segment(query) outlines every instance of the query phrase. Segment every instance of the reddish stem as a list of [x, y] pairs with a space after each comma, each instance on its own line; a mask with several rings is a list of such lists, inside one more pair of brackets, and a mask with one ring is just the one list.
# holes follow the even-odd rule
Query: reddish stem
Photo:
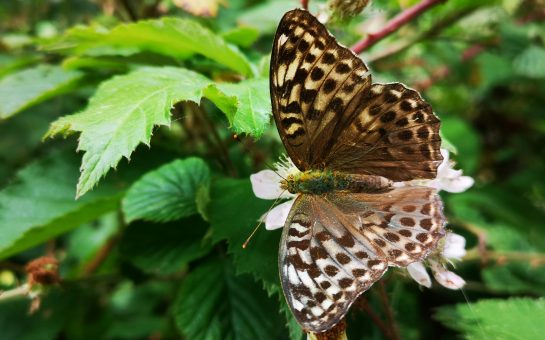
[[308, 1], [310, 0], [301, 0], [301, 5], [303, 9], [308, 10]]
[[378, 32], [372, 34], [368, 34], [367, 37], [354, 44], [351, 48], [357, 55], [372, 46], [387, 36], [398, 30], [402, 26], [419, 16], [427, 10], [432, 7], [447, 0], [424, 0], [414, 6], [407, 9], [400, 13], [392, 19]]

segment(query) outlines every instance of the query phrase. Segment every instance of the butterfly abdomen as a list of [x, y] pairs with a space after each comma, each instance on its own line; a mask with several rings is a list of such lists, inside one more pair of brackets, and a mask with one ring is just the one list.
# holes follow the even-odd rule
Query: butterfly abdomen
[[322, 171], [318, 170], [311, 170], [294, 175], [290, 175], [287, 179], [282, 182], [282, 187], [291, 193], [296, 194], [298, 193], [320, 195], [336, 191], [340, 191], [358, 193], [373, 193], [388, 190], [391, 186], [391, 182], [385, 178], [380, 176], [348, 174], [340, 172], [336, 172], [327, 170]]

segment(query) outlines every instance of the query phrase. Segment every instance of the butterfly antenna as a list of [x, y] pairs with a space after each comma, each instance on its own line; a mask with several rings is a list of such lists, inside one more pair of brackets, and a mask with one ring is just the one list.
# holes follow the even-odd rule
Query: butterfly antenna
[[469, 309], [476, 321], [484, 337], [482, 338], [484, 339], [489, 338], [485, 335], [487, 334], [475, 312], [472, 305], [469, 300], [464, 288], [462, 287], [460, 290], [465, 299]]
[[273, 203], [266, 213], [263, 215], [258, 224], [253, 230], [244, 243], [243, 242], [242, 248], [245, 249], [251, 239], [263, 223], [267, 216], [274, 207], [286, 190], [285, 189]]

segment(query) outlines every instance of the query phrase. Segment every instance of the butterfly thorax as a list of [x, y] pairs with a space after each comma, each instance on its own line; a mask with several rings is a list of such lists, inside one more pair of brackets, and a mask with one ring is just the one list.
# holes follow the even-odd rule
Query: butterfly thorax
[[298, 193], [320, 195], [336, 191], [340, 191], [358, 193], [369, 193], [386, 191], [391, 188], [392, 182], [384, 177], [371, 175], [351, 174], [327, 170], [309, 170], [298, 174], [290, 175], [281, 182], [281, 187], [294, 195]]

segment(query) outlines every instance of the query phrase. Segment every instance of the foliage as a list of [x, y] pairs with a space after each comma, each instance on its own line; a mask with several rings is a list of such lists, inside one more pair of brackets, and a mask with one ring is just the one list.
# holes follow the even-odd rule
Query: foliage
[[[253, 194], [248, 176], [276, 161], [283, 150], [271, 117], [268, 72], [271, 45], [276, 25], [285, 11], [299, 6], [299, 0], [241, 0], [207, 1], [196, 12], [217, 17], [199, 17], [184, 10], [185, 1], [49, 1], [4, 1], [0, 10], [0, 78], [0, 327], [2, 339], [104, 338], [109, 339], [174, 338], [203, 339], [302, 339], [303, 333], [290, 314], [281, 292], [276, 261], [280, 231], [259, 230], [244, 249], [242, 245], [273, 202], [259, 199]], [[390, 337], [384, 324], [409, 339], [445, 337], [520, 339], [539, 338], [542, 332], [545, 288], [545, 150], [545, 38], [543, 6], [537, 0], [451, 0], [432, 7], [361, 54], [377, 82], [400, 81], [420, 91], [442, 120], [441, 133], [458, 167], [477, 181], [473, 189], [456, 195], [442, 194], [450, 229], [467, 237], [469, 252], [456, 270], [468, 283], [463, 293], [436, 287], [420, 290], [402, 270], [392, 270], [356, 303], [347, 318], [349, 339]], [[358, 17], [328, 25], [339, 41], [348, 46], [385, 26], [385, 21], [419, 1], [392, 0], [371, 2]], [[42, 306], [30, 316], [28, 299], [6, 297], [25, 285], [24, 264], [47, 254], [60, 260], [61, 285], [35, 288]], [[317, 13], [325, 2], [311, 0], [311, 12]]]

